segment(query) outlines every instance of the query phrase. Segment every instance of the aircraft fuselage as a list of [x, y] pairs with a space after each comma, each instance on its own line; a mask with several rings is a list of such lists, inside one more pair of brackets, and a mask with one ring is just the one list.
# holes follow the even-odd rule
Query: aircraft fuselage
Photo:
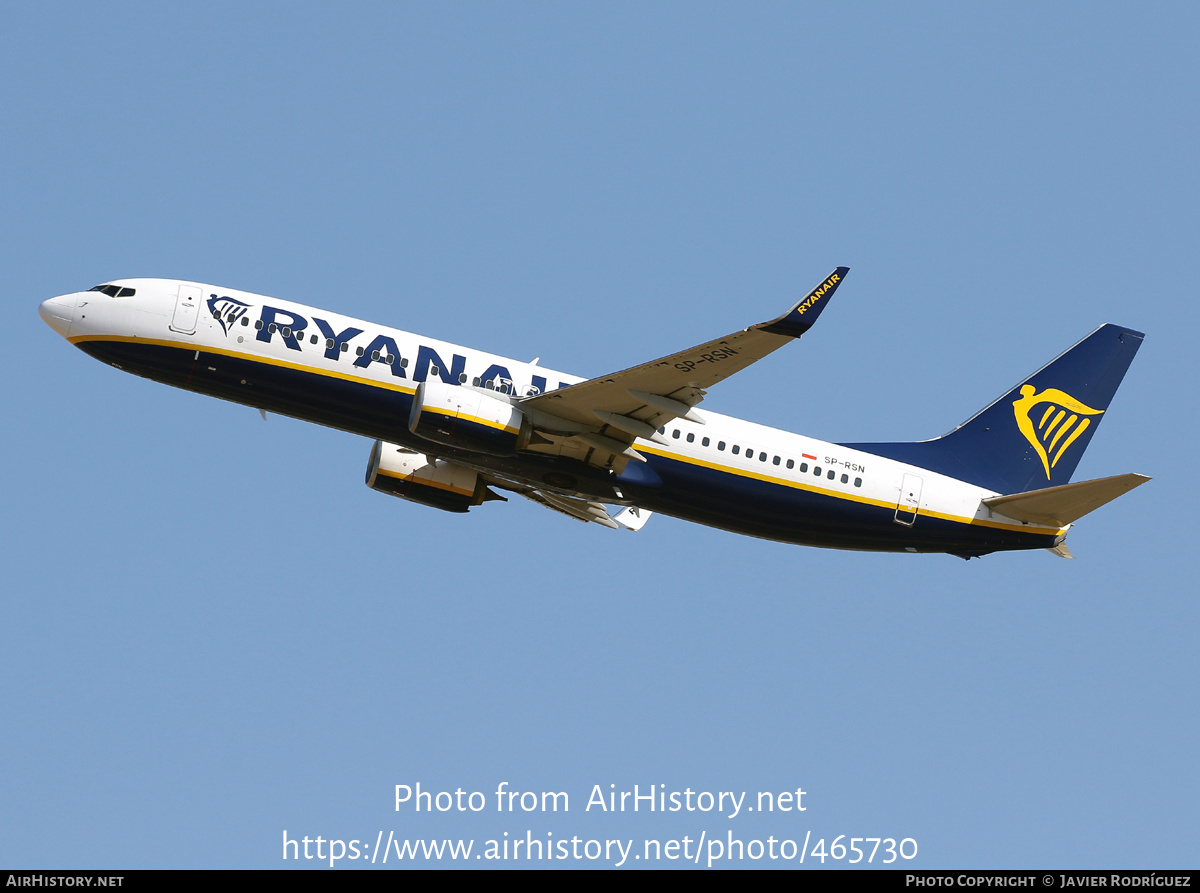
[[996, 514], [981, 503], [997, 491], [894, 459], [698, 409], [699, 422], [678, 417], [659, 428], [657, 442], [638, 438], [632, 446], [643, 459], [607, 469], [587, 463], [569, 441], [531, 442], [507, 456], [430, 441], [412, 432], [409, 422], [418, 385], [427, 380], [519, 398], [568, 388], [584, 378], [291, 302], [197, 283], [152, 278], [110, 282], [108, 291], [80, 292], [45, 301], [40, 313], [53, 328], [86, 353], [116, 368], [181, 388], [394, 444], [548, 493], [643, 509], [743, 534], [796, 544], [878, 551], [947, 552], [968, 556], [999, 550], [1050, 548], [1062, 541], [1066, 527], [1019, 521]]

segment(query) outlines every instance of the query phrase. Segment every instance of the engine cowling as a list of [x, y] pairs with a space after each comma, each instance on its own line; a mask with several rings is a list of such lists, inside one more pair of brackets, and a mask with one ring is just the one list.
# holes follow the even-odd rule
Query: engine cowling
[[449, 461], [433, 459], [423, 454], [410, 451], [393, 444], [376, 441], [372, 449], [366, 475], [366, 485], [372, 489], [425, 505], [453, 512], [463, 513], [489, 499], [504, 499], [489, 489], [483, 479], [473, 470]]
[[414, 396], [408, 426], [413, 433], [429, 441], [498, 456], [512, 456], [527, 442], [531, 428], [521, 412], [500, 394], [488, 390], [448, 384], [437, 378], [432, 378], [420, 383]]

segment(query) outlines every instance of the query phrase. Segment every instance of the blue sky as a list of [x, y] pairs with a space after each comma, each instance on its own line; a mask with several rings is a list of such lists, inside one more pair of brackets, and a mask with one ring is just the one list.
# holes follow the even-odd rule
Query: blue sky
[[[891, 836], [919, 842], [914, 867], [1156, 867], [1195, 864], [1198, 813], [1195, 533], [1197, 197], [1197, 10], [1188, 4], [653, 5], [43, 4], [7, 4], [0, 13], [4, 372], [4, 617], [0, 633], [0, 864], [34, 867], [281, 867], [281, 833], [345, 839], [534, 836], [611, 838]], [[40, 300], [122, 276], [187, 278], [295, 300], [587, 376], [623, 368], [775, 316], [840, 263], [852, 272], [811, 334], [710, 392], [710, 409], [834, 441], [913, 440], [943, 433], [1104, 321], [1145, 330], [1147, 338], [1075, 478], [1139, 471], [1155, 480], [1082, 521], [1069, 539], [1075, 562], [1039, 553], [959, 559], [821, 551], [749, 539], [658, 516], [637, 535], [578, 524], [531, 504], [491, 503], [460, 517], [387, 498], [362, 486], [368, 441], [125, 376], [72, 349], [36, 317]], [[705, 791], [806, 790], [803, 815], [602, 814], [582, 809], [595, 785]], [[417, 814], [392, 808], [397, 783], [433, 790], [567, 790], [570, 814]]]

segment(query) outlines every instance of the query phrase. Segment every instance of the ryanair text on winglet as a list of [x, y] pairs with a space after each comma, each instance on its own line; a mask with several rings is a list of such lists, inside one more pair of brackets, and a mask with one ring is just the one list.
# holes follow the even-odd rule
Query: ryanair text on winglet
[[812, 307], [822, 297], [836, 285], [840, 280], [839, 274], [834, 273], [824, 282], [819, 286], [797, 307], [795, 312], [802, 314]]

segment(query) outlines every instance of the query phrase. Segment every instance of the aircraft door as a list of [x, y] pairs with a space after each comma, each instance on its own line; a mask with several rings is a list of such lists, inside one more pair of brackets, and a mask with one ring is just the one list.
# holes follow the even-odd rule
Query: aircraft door
[[916, 475], [904, 473], [894, 519], [896, 523], [910, 527], [914, 524], [919, 508], [923, 481], [921, 477]]
[[190, 285], [180, 285], [178, 295], [170, 327], [173, 331], [186, 334], [195, 334], [201, 303], [202, 292], [199, 287]]

